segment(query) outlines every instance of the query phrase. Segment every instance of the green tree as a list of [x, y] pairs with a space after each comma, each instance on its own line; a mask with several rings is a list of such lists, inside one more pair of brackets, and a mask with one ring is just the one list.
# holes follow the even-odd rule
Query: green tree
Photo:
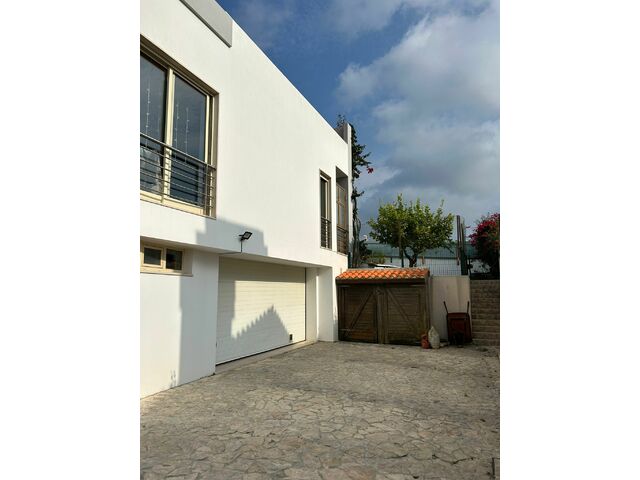
[[[364, 191], [359, 191], [356, 186], [355, 182], [360, 176], [362, 169], [366, 169], [367, 173], [373, 173], [374, 170], [368, 158], [371, 152], [365, 153], [366, 145], [360, 144], [358, 142], [356, 130], [353, 124], [349, 124], [351, 128], [352, 164], [351, 180], [352, 184], [351, 200], [352, 204], [352, 231], [353, 237], [351, 243], [351, 266], [358, 267], [364, 260], [360, 249], [361, 245], [360, 239], [361, 223], [359, 217], [357, 200], [364, 194]], [[347, 123], [344, 115], [338, 115], [337, 125], [337, 129], [342, 129]]]
[[442, 247], [450, 248], [452, 243], [451, 239], [454, 216], [443, 212], [443, 201], [434, 212], [426, 205], [422, 205], [419, 199], [406, 205], [403, 200], [402, 195], [398, 195], [396, 202], [380, 205], [377, 220], [371, 219], [368, 223], [371, 228], [371, 236], [379, 242], [388, 244], [400, 250], [402, 259], [406, 257], [409, 261], [409, 266], [414, 267], [417, 263], [419, 254], [425, 250]]

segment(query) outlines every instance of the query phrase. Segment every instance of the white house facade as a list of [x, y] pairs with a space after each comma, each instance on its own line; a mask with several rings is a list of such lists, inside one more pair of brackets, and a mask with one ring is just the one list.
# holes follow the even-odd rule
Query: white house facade
[[216, 365], [301, 342], [337, 341], [337, 314], [335, 277], [347, 268], [347, 252], [351, 221], [350, 196], [351, 151], [349, 126], [337, 133], [214, 0], [141, 0], [140, 107], [140, 198], [141, 396], [147, 396], [215, 373]]

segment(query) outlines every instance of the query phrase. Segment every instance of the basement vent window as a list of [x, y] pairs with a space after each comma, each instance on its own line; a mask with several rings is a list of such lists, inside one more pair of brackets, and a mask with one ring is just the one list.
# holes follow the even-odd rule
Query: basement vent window
[[141, 271], [149, 273], [175, 273], [182, 274], [187, 273], [185, 267], [185, 252], [178, 249], [160, 246], [145, 245], [141, 245]]
[[144, 247], [143, 265], [155, 267], [161, 267], [162, 251], [163, 250], [149, 247]]
[[166, 249], [166, 253], [165, 258], [166, 256], [165, 264], [166, 268], [171, 270], [182, 271], [182, 251], [170, 249]]

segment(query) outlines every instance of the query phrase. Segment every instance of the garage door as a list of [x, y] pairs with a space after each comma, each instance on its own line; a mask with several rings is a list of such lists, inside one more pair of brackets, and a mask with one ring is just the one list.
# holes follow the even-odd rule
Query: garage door
[[221, 363], [266, 351], [305, 340], [305, 268], [225, 258], [220, 258], [216, 363]]

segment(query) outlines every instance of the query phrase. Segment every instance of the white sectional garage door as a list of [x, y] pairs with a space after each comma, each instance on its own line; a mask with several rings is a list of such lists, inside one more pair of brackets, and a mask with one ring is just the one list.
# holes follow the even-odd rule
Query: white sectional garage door
[[220, 257], [217, 332], [216, 364], [263, 352], [279, 347], [305, 340], [305, 268], [233, 259]]

